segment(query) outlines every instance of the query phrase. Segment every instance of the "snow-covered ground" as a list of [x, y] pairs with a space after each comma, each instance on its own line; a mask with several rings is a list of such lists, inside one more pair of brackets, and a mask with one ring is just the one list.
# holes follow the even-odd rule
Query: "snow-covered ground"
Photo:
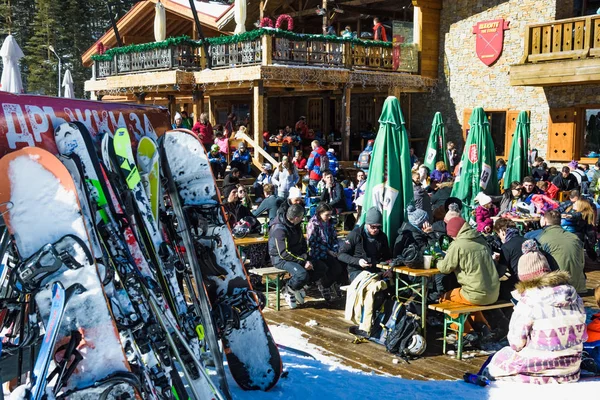
[[600, 392], [600, 381], [588, 381], [571, 384], [539, 386], [515, 383], [502, 383], [494, 382], [490, 387], [482, 388], [459, 381], [418, 381], [389, 376], [370, 374], [345, 366], [333, 357], [325, 355], [325, 351], [309, 343], [300, 330], [285, 326], [270, 326], [277, 343], [310, 353], [316, 360], [289, 351], [281, 350], [284, 369], [288, 374], [286, 378], [281, 378], [276, 387], [269, 392], [243, 392], [230, 377], [230, 386], [234, 399], [239, 400], [306, 399], [324, 399], [329, 400], [346, 399], [375, 400], [398, 399], [406, 400], [443, 399], [471, 399], [475, 400], [490, 399], [506, 400], [533, 399], [542, 399], [546, 400], [563, 399], [567, 400], [589, 398]]

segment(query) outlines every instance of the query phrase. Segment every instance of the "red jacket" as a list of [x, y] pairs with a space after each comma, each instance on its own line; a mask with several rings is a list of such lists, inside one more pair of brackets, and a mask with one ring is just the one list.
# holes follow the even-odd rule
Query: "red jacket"
[[325, 163], [322, 161], [325, 160], [328, 165], [328, 157], [326, 151], [321, 145], [311, 152], [310, 156], [307, 162], [307, 170], [310, 171], [309, 175], [309, 179], [316, 180], [321, 180], [322, 176], [322, 168]]
[[194, 124], [192, 131], [198, 135], [201, 141], [205, 146], [208, 150], [214, 141], [214, 137], [212, 125], [208, 121], [206, 126], [199, 121]]
[[559, 188], [551, 182], [547, 182], [549, 183], [548, 189], [546, 191], [546, 195], [552, 199], [556, 199], [559, 191]]
[[296, 161], [293, 162], [293, 163], [299, 171], [305, 169], [307, 163], [307, 159], [303, 157], [300, 160]]
[[296, 123], [295, 127], [295, 131], [300, 133], [301, 138], [304, 139], [308, 138], [309, 129], [305, 121], [304, 120], [300, 120]]
[[381, 22], [380, 22], [373, 26], [374, 35], [373, 36], [374, 40], [387, 41], [387, 37], [386, 33], [385, 28]]

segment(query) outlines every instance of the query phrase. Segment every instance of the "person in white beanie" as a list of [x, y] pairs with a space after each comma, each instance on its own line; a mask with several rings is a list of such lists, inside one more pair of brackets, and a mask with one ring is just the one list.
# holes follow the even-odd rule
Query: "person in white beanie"
[[480, 204], [475, 210], [475, 214], [477, 226], [477, 230], [482, 233], [488, 234], [492, 232], [493, 226], [493, 222], [492, 217], [497, 215], [499, 211], [497, 207], [493, 205], [491, 197], [482, 192], [477, 194], [474, 200]]
[[183, 124], [183, 120], [182, 116], [178, 111], [175, 115], [174, 119], [174, 123], [172, 124], [172, 128], [175, 129], [185, 128], [185, 126]]

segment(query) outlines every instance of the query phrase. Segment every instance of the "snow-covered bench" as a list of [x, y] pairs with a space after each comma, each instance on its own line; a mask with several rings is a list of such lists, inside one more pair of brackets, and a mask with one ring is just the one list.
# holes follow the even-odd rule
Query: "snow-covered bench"
[[276, 295], [276, 303], [275, 307], [276, 311], [280, 311], [280, 303], [281, 283], [282, 279], [287, 272], [286, 270], [281, 269], [274, 267], [269, 267], [265, 268], [258, 268], [249, 270], [248, 272], [265, 278], [266, 306], [269, 307], [269, 288], [275, 289]]
[[[441, 312], [444, 314], [443, 337], [443, 353], [446, 354], [447, 334], [447, 330], [457, 332], [457, 354], [456, 358], [460, 360], [462, 359], [463, 344], [464, 324], [469, 315], [474, 312], [491, 310], [509, 307], [513, 307], [512, 302], [499, 302], [489, 305], [483, 306], [473, 305], [469, 305], [448, 301], [444, 301], [443, 303], [435, 304], [430, 304], [428, 308], [435, 311]], [[458, 329], [451, 328], [451, 324], [458, 324]]]

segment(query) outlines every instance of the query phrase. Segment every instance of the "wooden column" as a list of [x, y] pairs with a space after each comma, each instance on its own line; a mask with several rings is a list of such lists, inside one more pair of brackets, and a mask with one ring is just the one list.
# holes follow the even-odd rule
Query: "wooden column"
[[273, 43], [274, 38], [270, 35], [266, 35], [266, 34], [261, 37], [262, 55], [262, 65], [272, 65]]
[[176, 106], [175, 96], [173, 95], [169, 95], [167, 96], [168, 102], [168, 109], [171, 116], [171, 123], [173, 123], [173, 120], [177, 111]]
[[390, 86], [388, 89], [388, 96], [393, 96], [400, 100], [401, 92], [401, 88], [398, 86]]
[[350, 151], [351, 129], [351, 89], [349, 85], [345, 85], [343, 90], [342, 105], [342, 116], [343, 120], [342, 139], [342, 160], [346, 161], [350, 160]]
[[193, 111], [195, 121], [199, 121], [199, 117], [202, 112], [204, 112], [204, 95], [203, 91], [194, 91], [193, 94], [193, 98], [192, 113]]
[[[262, 79], [254, 82], [253, 93], [253, 103], [252, 126], [253, 133], [252, 136], [257, 145], [262, 145], [262, 135], [264, 128], [265, 107], [264, 88]], [[262, 163], [262, 157], [256, 150], [254, 153], [255, 162]]]
[[415, 42], [420, 43], [421, 62], [420, 71], [422, 76], [434, 78], [438, 78], [439, 53], [440, 31], [440, 13], [442, 6], [442, 0], [412, 0], [414, 6], [421, 10], [415, 12], [415, 17], [420, 13], [420, 17], [415, 28]]
[[208, 115], [211, 125], [215, 126], [216, 122], [216, 117], [215, 113], [216, 111], [214, 105], [214, 100], [213, 96], [209, 95], [208, 98], [208, 104], [209, 102], [208, 111]]
[[140, 92], [142, 93], [135, 93], [136, 101], [137, 99], [137, 104], [145, 104], [145, 100], [146, 94], [145, 92]]
[[[322, 26], [323, 34], [324, 36], [327, 32], [328, 18], [329, 12], [325, 12], [325, 14], [323, 15]], [[322, 7], [323, 9], [327, 9], [327, 0], [322, 0]]]
[[265, 17], [264, 16], [265, 0], [261, 0], [259, 4], [259, 21], [263, 21], [261, 20]]

